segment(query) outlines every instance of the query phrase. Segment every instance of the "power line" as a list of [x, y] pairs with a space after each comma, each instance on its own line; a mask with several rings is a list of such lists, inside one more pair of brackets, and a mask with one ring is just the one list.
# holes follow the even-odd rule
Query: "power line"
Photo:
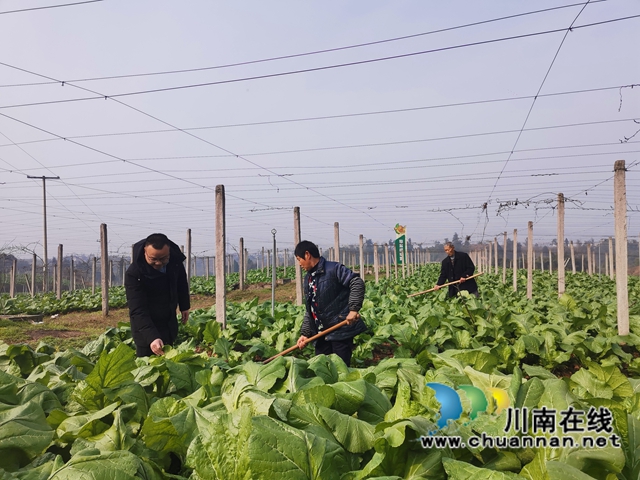
[[105, 0], [87, 0], [85, 1], [62, 4], [53, 5], [38, 7], [28, 8], [9, 11], [4, 11], [0, 12], [0, 15], [17, 13], [40, 10], [56, 8], [64, 7], [81, 5], [85, 4], [101, 2]]
[[[134, 162], [100, 150], [73, 140], [66, 139], [71, 143], [122, 162], [130, 164], [143, 169], [187, 183], [207, 190], [214, 191], [214, 189], [210, 187], [201, 185], [195, 182], [189, 181], [173, 175], [142, 165], [140, 165]], [[4, 117], [32, 128], [64, 140], [64, 137], [24, 121], [15, 118], [0, 112], [0, 116]], [[231, 195], [228, 196], [246, 201], [256, 205], [267, 206], [267, 205], [257, 202], [252, 201]]]
[[[511, 151], [496, 151], [483, 153], [442, 157], [437, 157], [409, 160], [395, 160], [391, 163], [397, 164], [438, 161], [441, 160], [459, 160], [507, 154]], [[589, 148], [607, 146], [620, 146], [620, 142], [609, 142], [607, 143], [564, 145], [523, 149], [512, 151], [516, 153], [584, 148]], [[52, 168], [58, 169], [89, 166], [100, 164], [118, 162], [115, 160], [90, 162], [57, 165]], [[218, 156], [182, 156], [180, 157], [160, 157], [129, 159], [138, 161], [149, 160], [172, 159], [193, 159], [216, 158]], [[337, 168], [332, 165], [315, 165], [310, 167], [295, 165], [286, 167], [287, 170], [319, 170]], [[185, 172], [214, 171], [221, 172], [226, 171], [259, 170], [258, 167], [232, 168], [219, 168], [211, 170], [187, 170], [183, 169], [174, 171]], [[520, 161], [544, 159], [567, 158], [572, 157], [577, 155], [568, 155], [564, 156], [538, 157], [528, 157], [511, 161]], [[354, 163], [350, 164], [351, 167], [386, 165], [392, 162], [384, 161], [385, 162]], [[625, 151], [621, 152], [601, 152], [602, 155], [617, 154], [637, 153], [637, 151]], [[22, 169], [17, 173], [21, 173], [33, 170], [39, 170], [36, 168], [26, 169]], [[0, 168], [0, 171], [4, 171], [10, 173], [16, 173], [11, 170]], [[587, 156], [595, 156], [599, 153], [593, 153], [583, 155]], [[633, 144], [640, 143], [640, 141], [633, 141], [626, 144]], [[151, 172], [137, 172], [136, 174], [148, 174]], [[174, 170], [164, 170], [171, 173]], [[21, 182], [12, 182], [13, 185]], [[84, 178], [89, 178], [93, 176], [88, 176]], [[118, 175], [116, 174], [106, 174], [109, 175]]]
[[[155, 116], [145, 112], [116, 98], [104, 96], [105, 99], [109, 98], [119, 104], [164, 124], [191, 137], [225, 152], [230, 155], [243, 160], [272, 174], [277, 175], [276, 173], [241, 155], [238, 155], [227, 149], [194, 134], [186, 131], [170, 123]], [[122, 161], [172, 178], [179, 179], [178, 177], [144, 166], [138, 164], [104, 152], [80, 143], [74, 140], [67, 140], [73, 143]], [[292, 183], [333, 201], [349, 209], [357, 210], [351, 206], [331, 198], [327, 195], [309, 188], [294, 180], [284, 177], [286, 181]], [[53, 134], [45, 130], [26, 123], [4, 114], [0, 113], [0, 115], [14, 120], [37, 129], [46, 133], [62, 138], [61, 136]], [[34, 75], [52, 80], [56, 80], [45, 75], [11, 66], [11, 67]], [[97, 94], [98, 92], [79, 86], [69, 83], [69, 85], [75, 88]], [[383, 226], [388, 227], [366, 212], [360, 212]], [[270, 207], [267, 205], [243, 199], [248, 202], [265, 207]], [[180, 179], [181, 180], [204, 188], [208, 188], [191, 181]]]
[[[521, 100], [534, 99], [534, 95], [519, 96], [462, 102], [396, 109], [320, 116], [252, 122], [183, 128], [184, 131], [188, 131], [255, 126], [336, 119], [411, 112], [425, 110], [478, 105]], [[558, 92], [537, 95], [537, 98], [541, 98], [577, 94], [598, 92], [640, 86], [640, 84], [628, 84], [624, 85]], [[64, 137], [74, 139], [149, 134], [174, 132], [175, 128], [137, 131], [70, 136]], [[19, 145], [57, 141], [60, 139], [44, 139], [20, 142]], [[1, 148], [7, 145], [0, 145]]]
[[[580, 10], [565, 33], [546, 72], [533, 100], [525, 118], [524, 121], [512, 148], [512, 152], [516, 148], [535, 105], [537, 98], [541, 91], [547, 79], [565, 41], [569, 32], [572, 31], [573, 26], [581, 14], [589, 3], [589, 0], [588, 0]], [[490, 199], [508, 164], [513, 154], [510, 153], [504, 164], [502, 169], [496, 180], [489, 196]], [[488, 221], [488, 217], [483, 232], [483, 237]]]
[[[93, 81], [153, 76], [204, 71], [234, 67], [302, 57], [370, 46], [414, 38], [466, 28], [520, 17], [573, 7], [586, 4], [584, 2], [570, 4], [532, 11], [506, 16], [450, 27], [414, 34], [374, 41], [355, 44], [350, 45], [295, 54], [277, 56], [261, 59], [222, 65], [205, 67], [154, 72], [97, 77], [69, 80], [64, 81], [63, 83], [75, 83]], [[9, 87], [28, 86], [47, 85], [61, 83], [56, 81], [8, 85], [0, 85], [0, 88]], [[608, 0], [595, 0], [590, 3], [599, 3]]]
[[[11, 105], [0, 107], [2, 109], [66, 103], [102, 99], [114, 99], [123, 97], [188, 89], [256, 80], [334, 69], [373, 63], [453, 50], [457, 49], [491, 44], [556, 33], [573, 31], [579, 29], [602, 25], [631, 19], [640, 18], [640, 15], [633, 15], [567, 28], [555, 29], [494, 39], [468, 43], [409, 53], [364, 60], [282, 72], [211, 82], [192, 84], [107, 95], [58, 100]], [[45, 78], [50, 78], [24, 69], [0, 62], [1, 65]], [[72, 85], [71, 83], [58, 80], [57, 83]], [[73, 85], [77, 88], [83, 87]], [[90, 91], [88, 88], [83, 90]]]
[[[398, 145], [449, 140], [458, 140], [464, 138], [471, 138], [522, 132], [521, 129], [512, 129], [489, 132], [485, 132], [421, 139], [415, 139], [399, 141], [361, 144], [342, 145], [301, 149], [274, 151], [246, 153], [242, 154], [243, 157], [256, 156], [277, 155], [312, 152], [356, 148], [363, 148]], [[554, 129], [559, 128], [569, 128], [583, 126], [634, 121], [633, 117], [628, 119], [599, 121], [595, 122], [586, 122], [527, 128], [522, 131], [537, 131]], [[188, 157], [145, 157], [141, 158], [135, 158], [135, 161], [150, 160], [182, 159]], [[226, 158], [237, 155], [232, 154], [230, 155], [223, 155], [200, 157], [192, 157], [195, 158]]]

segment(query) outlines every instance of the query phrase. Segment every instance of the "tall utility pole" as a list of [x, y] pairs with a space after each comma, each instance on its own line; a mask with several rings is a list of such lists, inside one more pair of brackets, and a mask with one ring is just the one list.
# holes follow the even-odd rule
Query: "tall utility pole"
[[44, 232], [43, 245], [43, 292], [47, 293], [48, 289], [48, 269], [47, 265], [48, 261], [47, 238], [47, 225], [46, 202], [46, 180], [49, 179], [53, 180], [60, 179], [59, 175], [55, 177], [37, 176], [31, 176], [27, 175], [27, 179], [41, 179], [43, 187], [43, 228]]

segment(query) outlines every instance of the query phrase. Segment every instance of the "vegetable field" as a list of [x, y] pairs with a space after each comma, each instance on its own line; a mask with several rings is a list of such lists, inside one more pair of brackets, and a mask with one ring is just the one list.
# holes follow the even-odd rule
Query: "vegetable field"
[[[517, 293], [496, 275], [483, 275], [479, 282], [481, 296], [447, 300], [445, 291], [410, 298], [406, 296], [434, 285], [439, 266], [429, 265], [405, 280], [382, 280], [379, 284], [369, 283], [362, 312], [370, 331], [357, 337], [351, 369], [334, 356], [312, 356], [312, 347], [264, 365], [260, 361], [296, 343], [302, 318], [302, 307], [279, 303], [272, 318], [270, 303], [248, 302], [228, 305], [226, 330], [215, 321], [215, 309], [194, 311], [180, 331], [180, 344], [166, 348], [164, 357], [135, 359], [128, 323], [111, 329], [80, 350], [55, 351], [51, 346], [0, 345], [0, 479], [11, 479], [239, 479], [517, 479], [636, 480], [640, 474], [640, 338], [634, 333], [623, 338], [617, 336], [615, 286], [608, 278], [580, 274], [567, 276], [567, 293], [558, 300], [554, 275], [534, 273], [534, 300], [524, 298], [525, 271]], [[421, 439], [435, 435], [467, 439], [479, 435], [514, 438], [524, 434], [512, 425], [505, 431], [510, 411], [490, 401], [485, 412], [475, 415], [464, 387], [472, 385], [486, 393], [498, 388], [507, 394], [510, 407], [531, 412], [546, 407], [560, 419], [562, 410], [612, 412], [608, 430], [597, 435], [619, 436], [620, 446], [581, 447], [579, 432], [566, 433], [577, 445], [556, 447], [539, 444], [525, 448], [425, 446]], [[436, 425], [442, 406], [427, 383], [444, 384], [458, 391], [464, 411], [440, 431]], [[640, 320], [640, 282], [630, 278], [631, 332], [638, 332]], [[553, 432], [529, 432], [529, 436], [551, 438]]]

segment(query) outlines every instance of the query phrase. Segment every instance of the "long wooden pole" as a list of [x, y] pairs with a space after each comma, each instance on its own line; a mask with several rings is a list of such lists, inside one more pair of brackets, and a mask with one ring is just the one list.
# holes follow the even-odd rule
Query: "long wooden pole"
[[[333, 331], [347, 324], [347, 320], [345, 320], [313, 336], [306, 341], [305, 345]], [[297, 345], [295, 345], [271, 357], [263, 362], [264, 364], [268, 363], [276, 358], [287, 354], [299, 348]]]
[[[431, 292], [444, 287], [456, 284], [461, 283], [461, 280], [457, 280], [455, 281], [449, 282], [442, 285], [438, 288], [434, 287], [430, 289], [425, 291], [419, 292], [413, 294], [407, 295], [407, 298], [413, 297], [419, 295], [420, 295]], [[483, 274], [485, 272], [480, 272], [480, 273], [472, 275], [473, 276], [466, 277], [465, 281], [470, 279], [475, 278]]]

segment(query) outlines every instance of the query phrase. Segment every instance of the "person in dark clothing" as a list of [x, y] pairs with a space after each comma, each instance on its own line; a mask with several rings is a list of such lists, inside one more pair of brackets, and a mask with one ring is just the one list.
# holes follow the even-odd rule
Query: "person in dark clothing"
[[362, 278], [340, 263], [328, 261], [320, 255], [317, 246], [309, 241], [302, 241], [296, 246], [294, 254], [301, 267], [307, 272], [303, 283], [306, 302], [306, 310], [301, 329], [301, 335], [296, 344], [301, 350], [306, 346], [309, 338], [324, 330], [345, 320], [347, 324], [315, 341], [315, 355], [336, 353], [349, 367], [353, 348], [353, 337], [367, 329], [359, 314], [364, 298], [365, 286]]
[[178, 330], [176, 311], [179, 305], [183, 324], [188, 320], [190, 305], [189, 287], [183, 262], [186, 258], [177, 245], [171, 241], [163, 234], [155, 233], [135, 244], [133, 248], [133, 261], [127, 270], [125, 278], [125, 287], [133, 339], [136, 346], [137, 357], [156, 355], [163, 355], [163, 345], [172, 345], [177, 336]]
[[478, 296], [478, 288], [475, 279], [466, 279], [474, 274], [475, 270], [475, 266], [468, 254], [461, 252], [456, 252], [452, 242], [446, 242], [444, 248], [447, 257], [442, 261], [441, 268], [441, 272], [436, 285], [434, 287], [437, 291], [443, 284], [455, 281], [460, 280], [459, 284], [452, 285], [448, 286], [448, 297], [454, 297], [461, 290], [465, 290], [473, 295]]

